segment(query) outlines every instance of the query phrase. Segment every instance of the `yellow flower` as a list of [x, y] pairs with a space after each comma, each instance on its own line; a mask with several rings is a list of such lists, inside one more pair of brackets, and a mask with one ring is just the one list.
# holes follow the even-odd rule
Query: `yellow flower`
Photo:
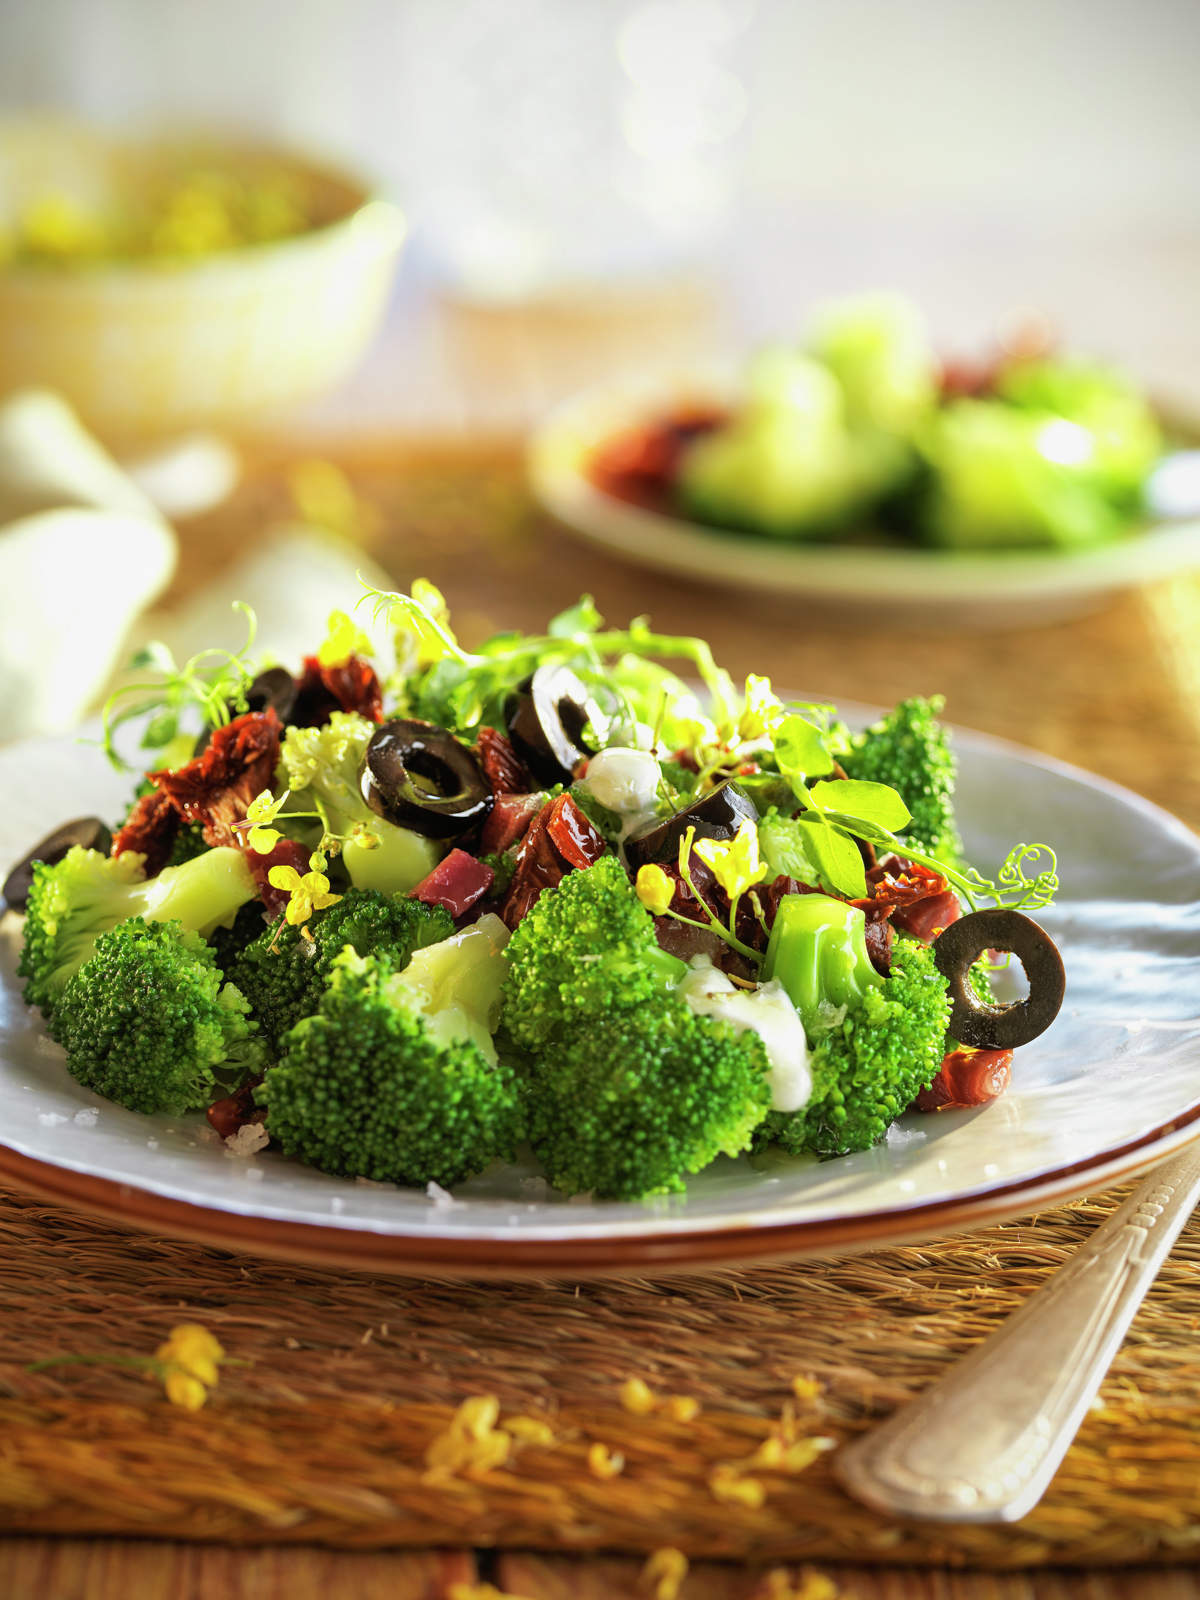
[[618, 1452], [612, 1452], [602, 1443], [596, 1440], [589, 1448], [587, 1458], [588, 1469], [596, 1477], [602, 1479], [610, 1479], [620, 1474], [625, 1467], [625, 1458]]
[[689, 1560], [679, 1549], [667, 1546], [653, 1551], [645, 1563], [639, 1576], [639, 1586], [653, 1596], [653, 1600], [677, 1600], [689, 1570]]
[[254, 825], [248, 830], [247, 837], [250, 848], [260, 854], [268, 854], [282, 838], [281, 833], [271, 826], [288, 798], [290, 791], [286, 791], [276, 800], [269, 789], [264, 789], [248, 806], [245, 821]]
[[331, 893], [329, 879], [323, 872], [311, 871], [301, 877], [293, 866], [272, 866], [268, 875], [269, 882], [274, 887], [290, 894], [285, 917], [289, 925], [298, 926], [308, 921], [314, 911], [324, 909], [337, 903], [342, 897]]
[[322, 667], [331, 667], [344, 664], [353, 655], [369, 655], [372, 651], [372, 644], [369, 638], [344, 611], [334, 610], [329, 617], [327, 638], [318, 650], [317, 660]]
[[647, 1415], [655, 1410], [657, 1403], [656, 1397], [644, 1380], [632, 1376], [622, 1384], [620, 1390], [620, 1398], [623, 1409], [635, 1415]]
[[737, 734], [744, 740], [760, 738], [769, 732], [784, 716], [786, 708], [772, 690], [770, 678], [751, 675], [746, 678], [745, 704], [738, 721]]
[[701, 839], [694, 844], [695, 852], [713, 872], [719, 884], [731, 901], [766, 877], [768, 867], [760, 860], [757, 826], [749, 820], [742, 823], [733, 841]]
[[666, 915], [674, 894], [675, 884], [662, 867], [654, 864], [646, 864], [639, 869], [636, 880], [636, 893], [641, 904], [654, 916]]
[[218, 1383], [218, 1367], [225, 1354], [218, 1340], [203, 1326], [195, 1324], [180, 1324], [171, 1330], [167, 1339], [155, 1352], [155, 1360], [159, 1363], [167, 1396], [171, 1403], [189, 1410], [198, 1410], [206, 1401], [209, 1390]]

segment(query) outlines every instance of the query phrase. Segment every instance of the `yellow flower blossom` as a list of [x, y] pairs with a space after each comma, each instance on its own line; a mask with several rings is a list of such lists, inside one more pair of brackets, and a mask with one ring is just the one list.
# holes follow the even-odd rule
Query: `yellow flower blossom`
[[639, 1577], [639, 1586], [656, 1600], [677, 1600], [689, 1570], [689, 1562], [683, 1552], [676, 1548], [667, 1546], [653, 1551], [642, 1568]]
[[766, 877], [767, 867], [760, 859], [757, 827], [751, 820], [745, 820], [733, 840], [698, 839], [694, 846], [695, 853], [713, 871], [718, 883], [732, 902], [743, 893]]
[[282, 837], [281, 833], [271, 826], [287, 801], [290, 791], [286, 791], [276, 800], [269, 789], [265, 789], [248, 805], [245, 822], [252, 825], [246, 834], [250, 848], [260, 854], [269, 854]]
[[682, 1395], [673, 1395], [667, 1398], [665, 1405], [668, 1414], [673, 1420], [683, 1423], [692, 1422], [700, 1413], [701, 1407], [699, 1401], [692, 1396]]
[[507, 1461], [514, 1437], [496, 1425], [499, 1415], [499, 1402], [494, 1395], [472, 1396], [461, 1404], [445, 1430], [431, 1441], [425, 1452], [425, 1461], [431, 1481], [458, 1474], [479, 1475], [501, 1466]]
[[314, 912], [336, 904], [343, 897], [330, 892], [330, 881], [324, 873], [313, 870], [301, 876], [293, 866], [272, 866], [268, 875], [270, 885], [289, 894], [286, 916], [288, 924], [296, 926], [306, 923]]
[[655, 1410], [658, 1402], [653, 1392], [641, 1378], [631, 1377], [622, 1384], [620, 1390], [620, 1400], [624, 1409], [634, 1415], [647, 1415]]
[[838, 1600], [842, 1592], [830, 1578], [814, 1569], [802, 1568], [794, 1583], [786, 1568], [771, 1569], [760, 1588], [756, 1591], [755, 1600]]
[[744, 740], [758, 739], [766, 735], [785, 716], [785, 707], [773, 691], [769, 678], [750, 674], [746, 680], [745, 702], [737, 726], [737, 735]]
[[598, 1441], [592, 1443], [588, 1450], [587, 1463], [589, 1471], [599, 1479], [610, 1479], [618, 1475], [623, 1471], [625, 1464], [625, 1457], [618, 1452], [612, 1452], [602, 1443]]
[[334, 610], [329, 616], [327, 636], [317, 654], [318, 663], [323, 667], [332, 667], [342, 665], [354, 655], [370, 655], [373, 649], [371, 640], [344, 611]]
[[741, 1475], [736, 1469], [730, 1466], [716, 1466], [709, 1475], [708, 1486], [713, 1498], [722, 1503], [738, 1504], [754, 1511], [762, 1507], [766, 1497], [765, 1487], [759, 1480]]
[[555, 1435], [551, 1427], [542, 1419], [519, 1414], [505, 1419], [503, 1427], [518, 1443], [548, 1446], [555, 1442]]
[[821, 1392], [821, 1385], [816, 1379], [806, 1375], [796, 1375], [792, 1381], [792, 1388], [794, 1396], [800, 1401], [811, 1403], [816, 1401]]
[[646, 863], [638, 871], [636, 881], [636, 893], [643, 907], [656, 916], [664, 915], [669, 909], [676, 885], [660, 865]]
[[167, 1339], [155, 1352], [155, 1360], [159, 1365], [168, 1401], [187, 1410], [197, 1410], [203, 1406], [208, 1396], [208, 1391], [217, 1385], [219, 1364], [224, 1357], [224, 1351], [218, 1340], [203, 1326], [195, 1324], [179, 1324], [171, 1330]]

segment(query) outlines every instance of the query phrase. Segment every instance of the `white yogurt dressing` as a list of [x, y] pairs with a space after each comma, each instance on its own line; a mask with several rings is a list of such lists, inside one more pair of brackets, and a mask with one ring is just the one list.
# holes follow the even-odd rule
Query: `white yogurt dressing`
[[778, 980], [772, 980], [753, 991], [741, 990], [705, 956], [693, 957], [688, 970], [677, 991], [694, 1013], [723, 1018], [739, 1029], [755, 1031], [763, 1041], [769, 1065], [773, 1111], [792, 1112], [802, 1109], [812, 1096], [812, 1080], [803, 1025], [797, 1011]]

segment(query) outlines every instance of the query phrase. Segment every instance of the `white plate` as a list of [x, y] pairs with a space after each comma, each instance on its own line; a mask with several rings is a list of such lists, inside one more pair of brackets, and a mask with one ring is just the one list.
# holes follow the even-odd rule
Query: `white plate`
[[[1081, 1193], [1161, 1158], [1200, 1129], [1200, 1020], [1200, 841], [1174, 818], [1112, 784], [997, 741], [961, 734], [960, 814], [969, 852], [986, 869], [998, 862], [1016, 838], [1049, 840], [1059, 850], [1063, 897], [1042, 919], [1062, 948], [1069, 978], [1065, 1007], [1049, 1033], [1017, 1053], [1013, 1086], [1004, 1098], [978, 1111], [907, 1117], [881, 1148], [829, 1162], [720, 1160], [680, 1197], [641, 1204], [572, 1202], [540, 1190], [531, 1170], [500, 1169], [461, 1187], [452, 1206], [433, 1204], [423, 1192], [335, 1179], [272, 1154], [238, 1160], [209, 1138], [204, 1118], [147, 1118], [100, 1100], [77, 1085], [20, 996], [15, 974], [21, 923], [11, 914], [0, 925], [0, 1177], [160, 1233], [179, 1232], [219, 1244], [386, 1270], [492, 1272], [632, 1269], [861, 1247], [1020, 1213], [1050, 1199]], [[92, 748], [57, 739], [0, 751], [0, 862], [13, 860], [56, 823], [79, 813], [119, 814], [127, 789]]]
[[628, 503], [597, 487], [588, 472], [597, 445], [635, 426], [669, 414], [678, 404], [730, 403], [737, 390], [727, 367], [604, 385], [575, 397], [554, 411], [533, 436], [527, 460], [535, 498], [560, 523], [595, 544], [650, 568], [685, 574], [690, 580], [798, 596], [827, 610], [861, 608], [866, 593], [887, 594], [889, 617], [923, 621], [932, 605], [950, 608], [938, 614], [952, 623], [1018, 625], [1072, 615], [1098, 605], [1110, 592], [1200, 568], [1200, 518], [1155, 523], [1114, 543], [1074, 552], [1048, 550], [972, 553], [928, 549], [776, 540], [723, 531]]

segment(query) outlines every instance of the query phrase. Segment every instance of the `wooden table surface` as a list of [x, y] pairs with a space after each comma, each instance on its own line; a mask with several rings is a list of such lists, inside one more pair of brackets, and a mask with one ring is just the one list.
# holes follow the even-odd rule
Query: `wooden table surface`
[[[932, 615], [915, 630], [890, 621], [887, 593], [865, 594], [854, 615], [832, 619], [777, 597], [745, 599], [714, 582], [686, 584], [633, 570], [563, 536], [533, 514], [522, 490], [518, 453], [508, 444], [486, 449], [385, 440], [327, 449], [362, 499], [367, 546], [400, 586], [423, 574], [443, 587], [469, 644], [495, 624], [533, 628], [587, 589], [613, 622], [647, 611], [662, 630], [704, 634], [735, 675], [765, 670], [781, 685], [825, 696], [888, 703], [911, 693], [946, 692], [949, 718], [1103, 773], [1200, 826], [1200, 582], [1185, 579], [1116, 597], [1088, 615], [1054, 624], [983, 630], [962, 617]], [[0, 1600], [188, 1600], [192, 1597], [393, 1600], [448, 1594], [453, 1581], [484, 1581], [529, 1600], [645, 1595], [637, 1561], [508, 1555], [477, 1568], [474, 1555], [230, 1549], [129, 1541], [14, 1539], [0, 1545]], [[1200, 1579], [1184, 1569], [1002, 1575], [845, 1567], [830, 1574], [846, 1600], [1196, 1600]], [[268, 521], [287, 512], [288, 446], [264, 445], [249, 454], [246, 476], [231, 505], [189, 524], [175, 599], [224, 569]], [[762, 1575], [700, 1563], [681, 1590], [684, 1600], [752, 1595]], [[813, 1581], [810, 1600], [829, 1592]]]

